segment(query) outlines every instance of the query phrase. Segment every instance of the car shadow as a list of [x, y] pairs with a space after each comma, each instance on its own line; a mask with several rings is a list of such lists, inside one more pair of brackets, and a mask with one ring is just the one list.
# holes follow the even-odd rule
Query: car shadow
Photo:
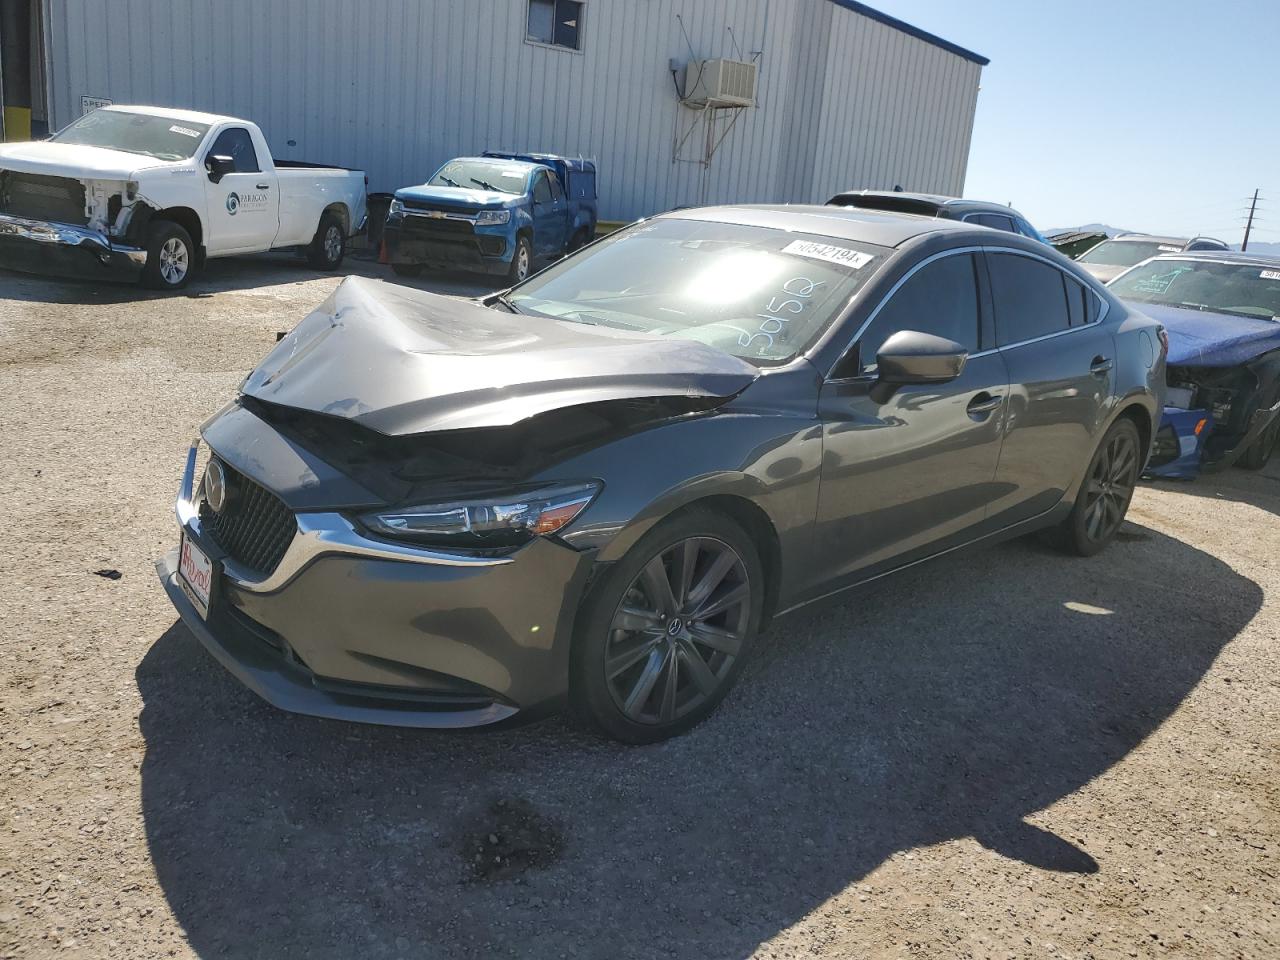
[[708, 958], [745, 956], [901, 851], [969, 836], [996, 855], [1046, 870], [1090, 873], [1110, 867], [1086, 837], [1060, 836], [1029, 820], [1116, 765], [1169, 717], [1263, 603], [1260, 588], [1215, 558], [1148, 528], [1127, 524], [1125, 536], [1097, 559], [1068, 559], [1023, 540], [918, 567], [845, 601], [778, 621], [721, 710], [699, 729], [665, 744], [631, 749], [598, 740], [559, 720], [502, 731], [438, 734], [317, 721], [276, 712], [239, 687], [177, 622], [154, 643], [137, 669], [146, 753], [141, 769], [143, 813], [156, 875], [193, 948], [203, 957], [579, 956]]
[[118, 304], [150, 300], [205, 298], [219, 293], [306, 282], [328, 277], [363, 276], [453, 296], [480, 296], [507, 285], [500, 279], [461, 273], [436, 273], [417, 278], [403, 278], [395, 275], [388, 266], [377, 263], [371, 255], [349, 255], [338, 272], [317, 271], [300, 258], [287, 252], [239, 257], [220, 258], [209, 261], [204, 270], [184, 289], [175, 292], [153, 291], [131, 283], [116, 282], [101, 278], [70, 278], [45, 276], [0, 269], [0, 299], [77, 305]]

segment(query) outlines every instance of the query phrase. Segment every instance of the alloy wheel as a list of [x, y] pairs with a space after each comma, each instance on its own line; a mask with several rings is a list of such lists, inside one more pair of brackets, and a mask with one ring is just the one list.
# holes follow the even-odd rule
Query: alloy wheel
[[648, 724], [666, 724], [680, 718], [716, 694], [743, 649], [751, 615], [751, 586], [743, 560], [733, 548], [716, 538], [696, 537], [677, 542], [650, 560], [634, 578], [614, 613], [605, 649], [604, 676], [615, 704], [630, 721]]
[[1084, 522], [1086, 536], [1095, 542], [1107, 540], [1121, 524], [1136, 483], [1138, 467], [1137, 447], [1130, 436], [1124, 433], [1117, 433], [1100, 452], [1086, 483]]
[[517, 260], [517, 279], [522, 280], [528, 277], [530, 261], [528, 247], [522, 244], [518, 246], [516, 254]]
[[180, 238], [171, 237], [161, 246], [159, 271], [166, 284], [177, 285], [184, 279], [188, 271], [189, 262], [187, 247]]
[[343, 240], [341, 231], [337, 225], [330, 225], [325, 235], [324, 242], [325, 251], [329, 262], [336, 263], [341, 255], [342, 251]]

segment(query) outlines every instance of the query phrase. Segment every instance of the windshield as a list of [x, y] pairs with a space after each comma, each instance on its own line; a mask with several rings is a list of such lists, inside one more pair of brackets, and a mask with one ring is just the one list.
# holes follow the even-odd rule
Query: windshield
[[193, 156], [209, 129], [209, 125], [170, 118], [112, 110], [99, 109], [87, 114], [65, 128], [50, 139], [56, 142], [107, 148], [168, 161], [184, 160]]
[[1108, 286], [1115, 295], [1127, 300], [1271, 319], [1280, 319], [1280, 264], [1269, 268], [1264, 265], [1169, 259], [1157, 259], [1127, 272]]
[[428, 181], [428, 185], [475, 188], [517, 195], [524, 193], [526, 180], [529, 172], [529, 167], [498, 161], [469, 160], [465, 159], [449, 161]]
[[1132, 266], [1144, 260], [1162, 253], [1181, 252], [1181, 246], [1154, 241], [1106, 240], [1091, 249], [1079, 258], [1078, 262], [1114, 266]]
[[682, 219], [660, 219], [635, 225], [526, 281], [515, 289], [508, 301], [519, 312], [701, 342], [760, 365], [786, 362], [810, 346], [834, 320], [851, 295], [869, 279], [892, 251], [887, 248], [858, 242], [752, 226]]

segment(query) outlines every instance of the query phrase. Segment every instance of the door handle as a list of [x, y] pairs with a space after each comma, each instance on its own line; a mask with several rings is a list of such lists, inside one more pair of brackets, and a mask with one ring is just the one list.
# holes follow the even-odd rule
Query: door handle
[[263, 183], [256, 184], [256, 189], [264, 190], [269, 189], [271, 185]]
[[1113, 361], [1109, 358], [1105, 358], [1101, 356], [1096, 356], [1091, 363], [1090, 372], [1095, 376], [1102, 376], [1111, 370], [1113, 366]]
[[969, 416], [976, 420], [983, 420], [1000, 406], [1002, 402], [1002, 397], [983, 391], [974, 396], [967, 406], [966, 411]]

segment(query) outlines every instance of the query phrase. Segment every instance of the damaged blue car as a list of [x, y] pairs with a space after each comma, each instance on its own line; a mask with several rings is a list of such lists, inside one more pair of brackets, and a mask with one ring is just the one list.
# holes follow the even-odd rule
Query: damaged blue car
[[1164, 255], [1147, 260], [1117, 277], [1107, 286], [1115, 295], [1164, 325], [1169, 339], [1166, 401], [1147, 475], [1162, 478], [1192, 479], [1203, 470], [1221, 469], [1233, 465], [1257, 471], [1267, 464], [1280, 439], [1280, 258], [1221, 251]]

